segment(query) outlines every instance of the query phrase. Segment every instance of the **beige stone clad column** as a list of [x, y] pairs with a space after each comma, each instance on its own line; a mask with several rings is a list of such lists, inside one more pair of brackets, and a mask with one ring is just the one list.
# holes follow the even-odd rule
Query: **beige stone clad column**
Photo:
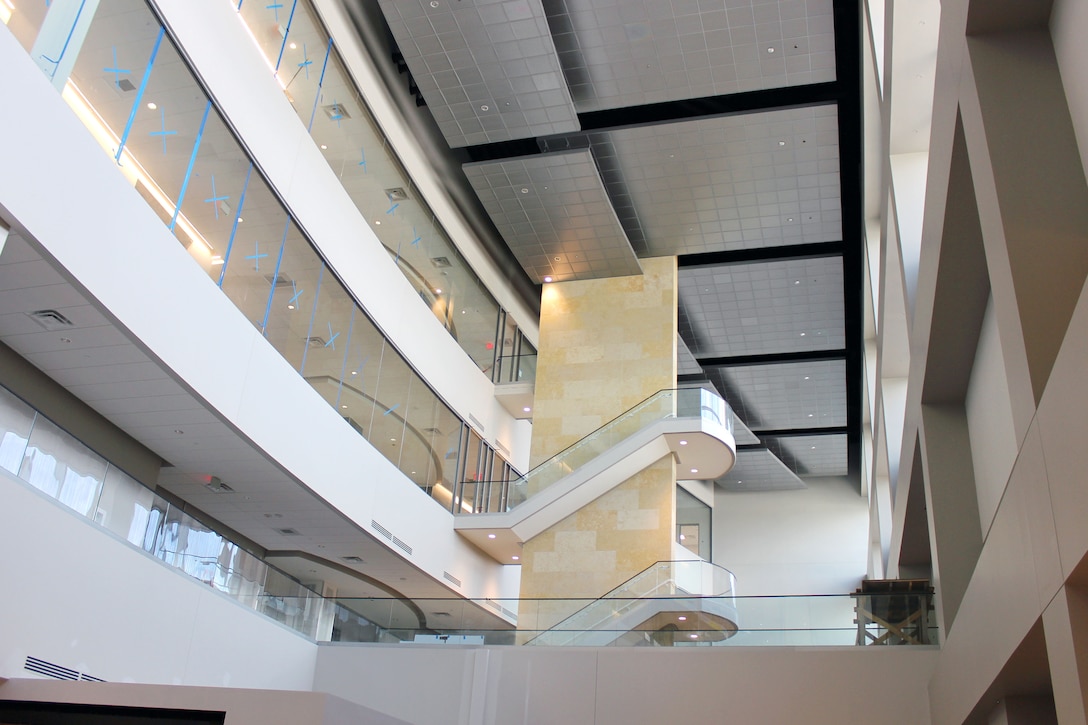
[[[662, 389], [676, 387], [677, 273], [676, 258], [641, 259], [644, 275], [544, 285], [533, 422], [532, 465], [540, 463]], [[592, 598], [600, 596], [659, 560], [670, 559], [675, 525], [675, 473], [673, 459], [668, 456], [525, 544], [522, 556], [521, 598]], [[545, 605], [538, 608], [526, 603], [519, 614], [519, 627], [526, 630], [545, 629], [566, 617], [581, 605]]]

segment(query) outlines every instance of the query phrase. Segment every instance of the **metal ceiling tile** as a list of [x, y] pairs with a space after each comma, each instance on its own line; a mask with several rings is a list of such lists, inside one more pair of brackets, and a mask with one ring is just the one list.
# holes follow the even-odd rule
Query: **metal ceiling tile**
[[545, 0], [544, 7], [571, 94], [580, 112], [799, 85], [835, 80], [833, 0], [791, 0], [754, 4], [747, 2], [692, 2], [687, 6], [655, 0]]
[[707, 374], [723, 392], [735, 411], [758, 436], [760, 430], [775, 430], [838, 427], [847, 425], [845, 360], [823, 361], [705, 368]]
[[772, 261], [685, 267], [679, 270], [680, 333], [694, 356], [701, 358], [842, 349], [846, 346], [842, 257], [821, 257]]
[[466, 164], [464, 169], [469, 181], [482, 200], [486, 210], [529, 276], [540, 284], [548, 276], [554, 281], [622, 276], [642, 274], [637, 258], [610, 204], [591, 152], [583, 149], [501, 160]]
[[841, 240], [842, 235], [837, 110], [834, 104], [643, 126], [588, 134], [610, 197], [617, 201], [617, 210], [632, 241], [642, 256], [667, 256]]
[[578, 131], [577, 114], [565, 81], [540, 0], [378, 0], [411, 74], [451, 148]]
[[831, 435], [796, 436], [765, 438], [765, 445], [800, 476], [845, 476], [848, 472], [848, 443], [846, 434], [833, 434]]
[[736, 465], [724, 476], [716, 480], [717, 485], [727, 491], [745, 492], [787, 490], [796, 490], [808, 488], [803, 481], [768, 449], [738, 451]]
[[682, 336], [677, 334], [677, 375], [695, 375], [702, 374], [702, 369], [690, 351]]
[[752, 432], [744, 421], [734, 412], [734, 429], [733, 433], [735, 441], [738, 445], [756, 445], [761, 443], [760, 439]]

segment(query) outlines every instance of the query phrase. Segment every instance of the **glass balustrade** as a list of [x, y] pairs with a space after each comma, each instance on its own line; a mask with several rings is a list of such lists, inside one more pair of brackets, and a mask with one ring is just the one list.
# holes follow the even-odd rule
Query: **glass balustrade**
[[662, 420], [680, 418], [708, 420], [722, 426], [731, 434], [733, 430], [732, 412], [725, 400], [713, 392], [702, 388], [683, 388], [659, 391], [523, 475], [504, 480], [470, 481], [463, 483], [457, 497], [467, 505], [459, 513], [484, 513], [510, 510], [551, 486], [623, 441]]
[[[327, 264], [247, 154], [144, 0], [104, 0], [86, 5], [78, 0], [55, 0], [51, 3], [17, 3], [6, 22], [9, 28], [130, 183], [200, 266], [270, 343], [342, 417], [410, 479], [449, 510], [455, 507], [453, 489], [465, 477], [488, 478], [508, 464], [487, 445], [485, 470], [466, 469], [470, 429], [423, 380], [371, 320]], [[437, 311], [479, 366], [490, 374], [495, 359], [497, 330], [503, 332], [497, 348], [507, 350], [506, 339], [522, 351], [520, 332], [481, 287], [452, 249], [372, 123], [308, 4], [299, 2], [291, 20], [276, 5], [246, 4], [241, 11], [261, 49], [280, 64], [287, 96], [311, 128], [315, 143], [329, 147], [327, 158], [367, 219], [382, 221], [380, 238], [401, 268], [435, 271], [418, 286], [421, 297]], [[389, 202], [383, 188], [403, 186], [414, 194], [409, 200]], [[371, 166], [359, 166], [345, 156], [349, 150], [367, 153]], [[443, 272], [431, 262], [437, 257], [456, 261]], [[260, 52], [249, 44], [238, 52]], [[327, 63], [324, 82], [319, 71]]]

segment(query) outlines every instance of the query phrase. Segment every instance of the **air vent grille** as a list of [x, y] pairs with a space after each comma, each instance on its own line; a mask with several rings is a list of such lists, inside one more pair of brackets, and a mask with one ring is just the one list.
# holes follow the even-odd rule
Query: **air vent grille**
[[351, 118], [344, 104], [334, 103], [322, 107], [324, 112], [330, 120], [337, 121], [345, 120]]
[[437, 256], [439, 257], [434, 257], [430, 260], [433, 266], [437, 268], [448, 268], [453, 266], [448, 257], [442, 256]]
[[340, 559], [348, 563], [355, 564], [363, 564], [364, 560], [357, 556], [344, 556]]
[[68, 318], [58, 311], [51, 309], [44, 309], [31, 312], [25, 314], [46, 330], [53, 331], [73, 327], [73, 323]]
[[502, 611], [502, 607], [499, 603], [489, 599], [485, 601], [486, 605], [500, 612]]
[[297, 536], [301, 534], [298, 531], [292, 528], [282, 528], [276, 529], [277, 533], [278, 533], [284, 536]]
[[394, 188], [389, 188], [384, 190], [385, 195], [387, 196], [388, 200], [392, 202], [408, 200], [409, 196], [405, 189], [398, 187]]
[[319, 336], [310, 336], [306, 338], [307, 345], [311, 348], [322, 348], [326, 346], [326, 341], [323, 337]]
[[475, 416], [470, 413], [468, 416], [469, 420], [476, 425], [478, 429], [481, 433], [485, 431], [485, 427]]
[[443, 573], [443, 577], [447, 580], [459, 587], [462, 587], [462, 580], [454, 576], [445, 570]]
[[372, 520], [371, 524], [372, 528], [376, 530], [386, 538], [392, 540], [393, 536], [391, 532], [383, 526], [376, 521]]
[[271, 275], [273, 274], [264, 275], [264, 277], [269, 284], [275, 287], [284, 287], [292, 285], [292, 280], [285, 275], [281, 274]]
[[71, 681], [105, 682], [105, 680], [65, 667], [31, 656], [27, 656], [24, 665], [24, 669], [53, 679]]
[[413, 550], [412, 547], [402, 540], [395, 536], [393, 536], [392, 539], [393, 544], [408, 554], [412, 554]]

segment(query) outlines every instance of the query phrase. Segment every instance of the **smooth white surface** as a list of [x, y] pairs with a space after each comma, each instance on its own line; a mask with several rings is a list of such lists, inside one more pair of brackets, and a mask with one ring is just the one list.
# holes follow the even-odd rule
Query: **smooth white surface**
[[1017, 455], [1017, 442], [1012, 421], [1012, 411], [997, 325], [991, 298], [986, 308], [965, 401], [981, 529], [984, 538], [992, 522]]
[[[929, 721], [925, 686], [938, 652], [933, 649], [896, 647], [782, 648], [552, 648], [348, 646], [320, 646], [314, 687], [420, 725], [509, 725], [551, 723], [630, 725], [634, 723], [796, 723], [824, 725], [873, 721], [873, 707], [878, 707], [880, 725], [926, 725]], [[427, 697], [406, 696], [406, 689], [426, 687]]]
[[761, 493], [718, 492], [713, 514], [713, 562], [734, 572], [737, 579], [737, 594], [747, 596], [799, 594], [845, 594], [854, 591], [867, 570], [868, 503], [849, 483], [831, 479], [813, 480], [805, 490]]
[[0, 677], [34, 677], [22, 668], [29, 655], [109, 681], [280, 689], [310, 689], [318, 649], [313, 642], [244, 607], [220, 593], [146, 555], [5, 473], [0, 471], [0, 547], [9, 554], [0, 565], [0, 575], [7, 584], [5, 596], [0, 597]]

